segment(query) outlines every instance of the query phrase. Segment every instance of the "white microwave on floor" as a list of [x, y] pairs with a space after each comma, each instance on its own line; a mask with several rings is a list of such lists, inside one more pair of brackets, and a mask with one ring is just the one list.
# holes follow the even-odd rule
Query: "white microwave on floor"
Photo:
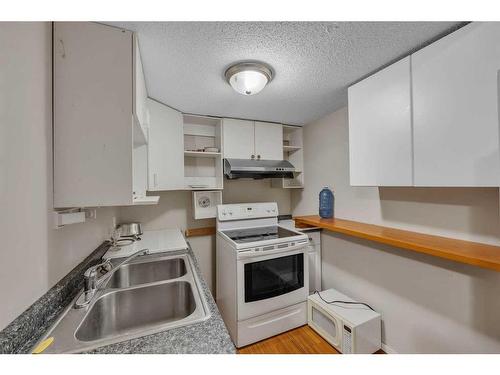
[[308, 297], [307, 305], [308, 315], [308, 325], [312, 328], [340, 352], [344, 354], [368, 354], [373, 353], [381, 349], [381, 315], [363, 304], [352, 304], [333, 301], [357, 302], [339, 292], [334, 289], [330, 289], [325, 291], [320, 292], [320, 296], [316, 293]]

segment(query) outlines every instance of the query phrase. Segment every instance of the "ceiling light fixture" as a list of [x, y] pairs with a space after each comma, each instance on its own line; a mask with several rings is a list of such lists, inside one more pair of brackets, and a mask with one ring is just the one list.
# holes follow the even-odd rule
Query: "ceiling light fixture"
[[235, 91], [243, 95], [253, 95], [258, 93], [272, 80], [273, 76], [271, 68], [267, 65], [257, 62], [241, 62], [233, 65], [226, 70], [225, 75], [227, 81]]

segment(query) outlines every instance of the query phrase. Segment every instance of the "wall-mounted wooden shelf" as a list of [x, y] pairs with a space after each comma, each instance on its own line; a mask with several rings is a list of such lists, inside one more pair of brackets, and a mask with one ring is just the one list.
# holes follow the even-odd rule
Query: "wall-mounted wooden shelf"
[[312, 226], [321, 228], [327, 230], [373, 241], [404, 249], [484, 268], [500, 271], [500, 247], [491, 245], [431, 235], [386, 227], [341, 219], [336, 218], [330, 219], [323, 219], [315, 215], [309, 216], [294, 217], [297, 226]]
[[213, 235], [217, 232], [215, 227], [201, 227], [203, 228], [198, 228], [186, 229], [185, 232], [185, 236], [188, 237], [204, 236]]

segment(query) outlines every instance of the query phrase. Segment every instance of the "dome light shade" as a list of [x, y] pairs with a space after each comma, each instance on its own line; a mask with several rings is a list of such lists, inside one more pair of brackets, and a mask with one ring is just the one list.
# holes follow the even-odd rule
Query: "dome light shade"
[[272, 79], [272, 72], [269, 67], [261, 63], [248, 62], [244, 62], [233, 65], [225, 71], [225, 76], [228, 82], [233, 88], [237, 92], [243, 95], [254, 95], [261, 91]]

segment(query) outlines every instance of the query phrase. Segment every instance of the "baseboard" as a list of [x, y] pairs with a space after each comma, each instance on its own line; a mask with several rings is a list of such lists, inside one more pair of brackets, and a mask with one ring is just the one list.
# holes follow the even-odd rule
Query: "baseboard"
[[398, 354], [394, 349], [383, 343], [381, 345], [383, 351], [388, 354]]

